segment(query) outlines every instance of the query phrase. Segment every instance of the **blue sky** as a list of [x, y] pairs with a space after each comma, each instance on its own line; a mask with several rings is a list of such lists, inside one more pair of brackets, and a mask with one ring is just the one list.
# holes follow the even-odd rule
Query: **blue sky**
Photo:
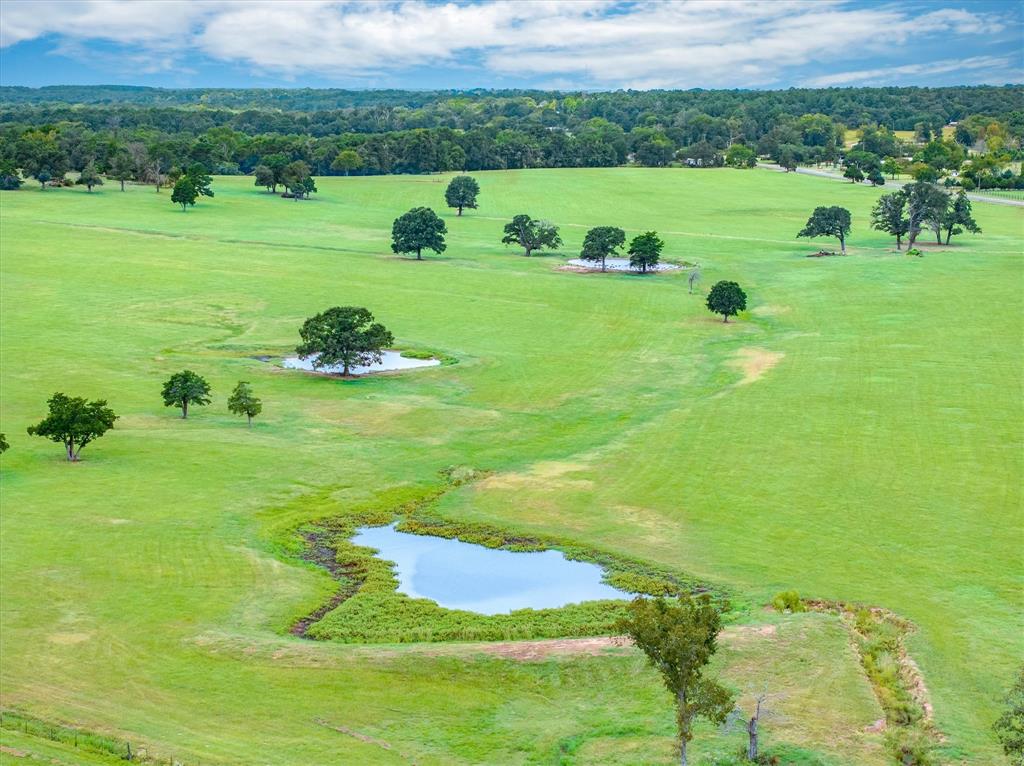
[[424, 88], [531, 87], [567, 89], [662, 88], [769, 88], [812, 86], [999, 84], [1024, 82], [1024, 4], [1013, 0], [975, 0], [889, 3], [839, 0], [698, 0], [613, 2], [605, 0], [496, 0], [492, 2], [281, 0], [5, 0], [0, 5], [0, 83], [5, 85], [126, 84], [172, 87], [285, 87]]

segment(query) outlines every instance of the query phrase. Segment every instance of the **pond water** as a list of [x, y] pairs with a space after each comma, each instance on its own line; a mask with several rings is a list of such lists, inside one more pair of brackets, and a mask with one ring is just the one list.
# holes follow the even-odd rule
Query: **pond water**
[[[606, 271], [626, 272], [639, 271], [633, 269], [630, 265], [629, 259], [625, 258], [606, 258]], [[601, 266], [600, 262], [587, 261], [580, 258], [575, 258], [568, 261], [570, 265], [596, 270], [600, 270]], [[666, 263], [660, 263], [653, 267], [649, 267], [647, 271], [666, 271], [680, 269], [678, 265]]]
[[[366, 366], [358, 365], [350, 367], [350, 375], [363, 375], [369, 373], [437, 366], [442, 362], [436, 359], [417, 359], [402, 356], [399, 351], [386, 350], [381, 353], [381, 362]], [[315, 356], [309, 357], [288, 357], [283, 360], [282, 366], [288, 369], [295, 369], [309, 371], [315, 371], [312, 362]], [[318, 372], [341, 374], [344, 369], [341, 365], [319, 368]]]
[[399, 591], [415, 598], [427, 598], [446, 608], [465, 610], [490, 615], [526, 608], [538, 609], [559, 607], [569, 604], [602, 599], [630, 599], [633, 595], [602, 583], [603, 569], [595, 564], [568, 560], [560, 551], [518, 552], [494, 549], [450, 539], [399, 532], [393, 525], [385, 527], [362, 527], [353, 538], [355, 544], [378, 549], [380, 558], [394, 562], [399, 582]]

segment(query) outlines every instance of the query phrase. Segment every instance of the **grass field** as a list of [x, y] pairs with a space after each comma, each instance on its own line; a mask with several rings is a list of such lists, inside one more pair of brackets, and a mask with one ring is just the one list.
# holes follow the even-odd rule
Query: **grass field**
[[[304, 641], [286, 634], [291, 621], [322, 603], [333, 589], [327, 574], [281, 555], [297, 524], [439, 484], [439, 470], [454, 465], [490, 470], [488, 478], [448, 491], [435, 510], [449, 519], [562, 537], [685, 572], [734, 590], [753, 606], [741, 622], [776, 632], [731, 627], [718, 664], [735, 687], [784, 690], [783, 716], [767, 725], [767, 741], [812, 749], [833, 764], [886, 763], [881, 736], [863, 731], [881, 714], [837, 619], [824, 615], [773, 616], [757, 607], [785, 587], [809, 597], [853, 600], [889, 607], [919, 626], [908, 644], [928, 683], [949, 759], [980, 765], [1000, 762], [990, 725], [1022, 654], [1021, 383], [1024, 212], [976, 203], [982, 234], [915, 258], [894, 254], [889, 239], [868, 229], [868, 211], [881, 190], [801, 175], [748, 171], [609, 169], [479, 173], [481, 208], [449, 221], [449, 250], [419, 263], [390, 254], [392, 218], [416, 204], [442, 208], [445, 176], [320, 179], [314, 200], [298, 203], [259, 193], [248, 178], [216, 178], [216, 197], [184, 213], [150, 187], [5, 192], [0, 195], [2, 422], [12, 448], [2, 457], [1, 703], [29, 714], [130, 740], [186, 764], [317, 763], [671, 763], [673, 711], [655, 676], [631, 650], [522, 663], [452, 646], [366, 647]], [[736, 279], [750, 295], [750, 311], [729, 326], [710, 316], [681, 273], [645, 277], [559, 272], [560, 257], [525, 258], [498, 243], [502, 223], [521, 211], [561, 224], [566, 254], [577, 252], [587, 227], [606, 224], [661, 232], [668, 257], [702, 264], [701, 293], [718, 279]], [[456, 365], [348, 382], [289, 373], [251, 357], [290, 351], [303, 318], [337, 304], [367, 305], [394, 333], [399, 346], [433, 349], [459, 359]], [[53, 391], [108, 399], [121, 417], [115, 430], [66, 465], [59, 446], [25, 435]], [[815, 204], [844, 204], [855, 218], [849, 258], [805, 259], [822, 244], [794, 238]], [[184, 366], [208, 376], [215, 401], [183, 422], [159, 401], [162, 380]], [[266, 406], [252, 431], [226, 412], [225, 398], [238, 379], [250, 380]], [[734, 749], [743, 736], [702, 730], [697, 754]], [[0, 743], [24, 751], [27, 737], [0, 728]]]

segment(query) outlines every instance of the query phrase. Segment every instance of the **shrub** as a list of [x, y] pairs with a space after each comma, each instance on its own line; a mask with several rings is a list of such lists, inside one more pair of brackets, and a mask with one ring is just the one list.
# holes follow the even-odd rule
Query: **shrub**
[[806, 611], [806, 607], [801, 600], [798, 592], [794, 590], [788, 590], [777, 593], [773, 598], [771, 604], [778, 612], [787, 612], [796, 613]]

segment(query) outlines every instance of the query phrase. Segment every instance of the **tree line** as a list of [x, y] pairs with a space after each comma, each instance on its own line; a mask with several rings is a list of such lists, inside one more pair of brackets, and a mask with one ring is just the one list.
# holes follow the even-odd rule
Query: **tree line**
[[[90, 163], [107, 176], [157, 184], [165, 182], [172, 169], [201, 164], [212, 174], [248, 174], [276, 163], [304, 162], [311, 175], [417, 173], [546, 167], [607, 167], [631, 162], [646, 166], [750, 166], [757, 156], [768, 156], [789, 168], [797, 163], [834, 162], [844, 158], [847, 128], [863, 128], [856, 150], [876, 155], [878, 167], [886, 157], [913, 157], [918, 147], [940, 138], [943, 125], [959, 120], [955, 143], [961, 146], [983, 145], [1016, 158], [1024, 135], [1019, 86], [939, 89], [834, 89], [769, 92], [715, 91], [668, 91], [566, 94], [533, 92], [438, 94], [413, 98], [394, 91], [392, 99], [338, 109], [282, 112], [289, 100], [253, 93], [251, 102], [261, 106], [241, 109], [175, 105], [85, 104], [12, 102], [0, 110], [0, 178], [13, 178], [19, 168], [27, 177], [59, 179], [68, 171], [82, 172]], [[922, 160], [940, 166], [948, 163], [941, 140]], [[915, 130], [915, 142], [901, 142], [892, 131]], [[156, 103], [169, 92], [149, 93]], [[313, 104], [319, 91], [306, 91]], [[69, 97], [76, 89], [56, 91]]]

